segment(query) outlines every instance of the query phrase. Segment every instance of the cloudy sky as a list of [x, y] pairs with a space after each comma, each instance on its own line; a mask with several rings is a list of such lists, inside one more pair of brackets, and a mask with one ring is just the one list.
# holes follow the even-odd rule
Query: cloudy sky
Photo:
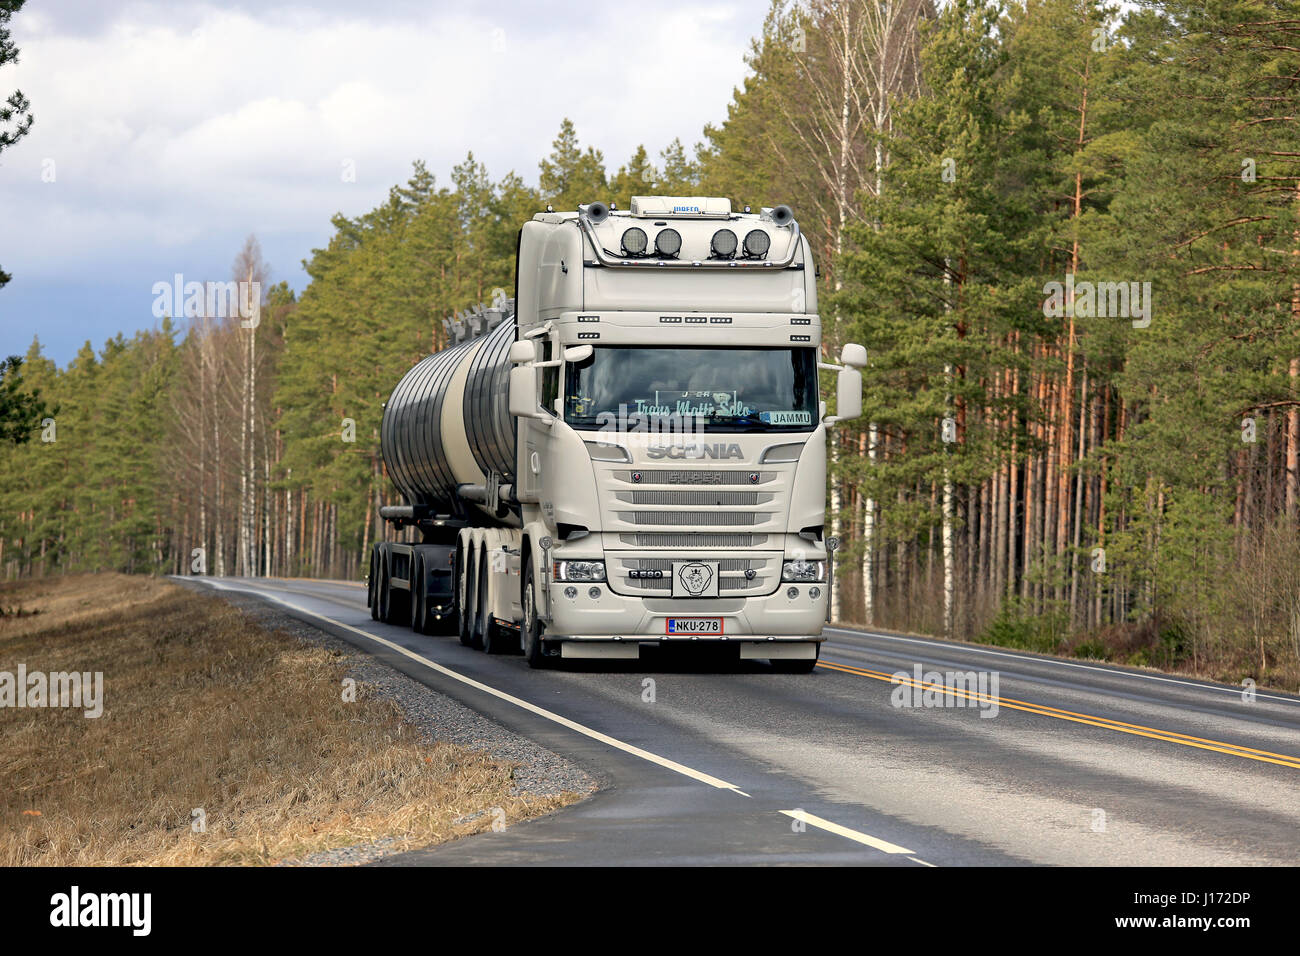
[[705, 123], [724, 119], [733, 88], [742, 82], [748, 38], [760, 31], [766, 0], [656, 0], [655, 4], [488, 0], [403, 0], [231, 3], [32, 0], [10, 22], [21, 60], [0, 70], [0, 99], [17, 87], [33, 102], [34, 131], [0, 157], [0, 266], [15, 277], [0, 293], [0, 356], [24, 352], [38, 334], [48, 356], [64, 366], [87, 338], [98, 348], [113, 334], [154, 326], [152, 285], [161, 280], [226, 278], [245, 235], [257, 234], [274, 280], [305, 285], [301, 261], [330, 237], [329, 219], [336, 211], [355, 216], [372, 208], [423, 158], [441, 182], [471, 148], [496, 179], [512, 168], [532, 183], [564, 116], [574, 119], [582, 143], [602, 150], [611, 173], [643, 142], [653, 155], [675, 137], [696, 143]]

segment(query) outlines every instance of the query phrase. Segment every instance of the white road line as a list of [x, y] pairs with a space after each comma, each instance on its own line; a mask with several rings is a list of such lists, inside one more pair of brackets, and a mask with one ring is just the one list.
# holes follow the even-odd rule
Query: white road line
[[910, 850], [858, 831], [851, 829], [800, 810], [782, 810], [781, 813], [799, 821], [818, 827], [840, 836], [871, 847], [889, 854], [911, 854], [915, 851]]
[[[1181, 685], [1197, 689], [1219, 691], [1239, 696], [1243, 690], [1159, 676], [1135, 673], [1115, 669], [1048, 658], [997, 651], [974, 645], [958, 645], [920, 638], [909, 638], [875, 632], [832, 627], [824, 627], [825, 631], [884, 639], [901, 642], [921, 644], [934, 648], [944, 648], [963, 652], [978, 653], [1021, 660], [1033, 663], [1048, 664], [1096, 671], [1118, 677], [1135, 678]], [[1292, 704], [1300, 703], [1296, 699], [1256, 692], [1255, 698], [1272, 700]]]
[[262, 590], [219, 584], [209, 579], [200, 579], [215, 589], [252, 593], [275, 601], [299, 612], [355, 633], [391, 649], [446, 676], [617, 749], [716, 788], [728, 790], [747, 797], [737, 786], [617, 739], [454, 671], [393, 642], [355, 627], [314, 612]]
[[936, 868], [936, 865], [927, 862], [919, 859], [915, 857], [908, 857], [911, 861], [930, 868]]

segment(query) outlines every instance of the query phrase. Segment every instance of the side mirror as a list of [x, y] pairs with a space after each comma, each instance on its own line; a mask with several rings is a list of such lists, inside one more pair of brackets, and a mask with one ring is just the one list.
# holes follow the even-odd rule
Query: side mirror
[[847, 366], [859, 369], [864, 368], [867, 364], [867, 354], [866, 350], [862, 345], [856, 344], [847, 344], [843, 346], [841, 354], [841, 364]]
[[567, 347], [564, 352], [564, 358], [566, 362], [573, 363], [580, 363], [585, 361], [593, 355], [594, 351], [594, 347], [589, 344]]
[[[537, 376], [535, 368], [521, 364], [515, 366], [510, 370], [509, 385], [509, 410], [511, 415], [523, 418], [542, 418], [537, 399]], [[527, 343], [516, 343], [518, 345]]]
[[862, 414], [862, 380], [861, 373], [855, 368], [845, 368], [838, 371], [837, 384], [837, 409], [835, 417], [836, 421], [855, 419]]
[[508, 354], [509, 362], [513, 365], [534, 361], [536, 353], [534, 344], [532, 340], [519, 340], [511, 344]]

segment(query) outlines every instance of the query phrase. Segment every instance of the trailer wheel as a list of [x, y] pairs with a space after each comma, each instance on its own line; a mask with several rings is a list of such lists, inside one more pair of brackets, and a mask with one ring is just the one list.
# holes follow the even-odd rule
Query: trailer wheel
[[465, 566], [463, 571], [464, 595], [463, 605], [458, 609], [459, 637], [461, 644], [468, 647], [475, 647], [476, 603], [474, 591], [474, 586], [476, 582], [475, 573], [475, 564], [472, 551], [465, 554]]
[[367, 582], [368, 596], [367, 601], [372, 620], [379, 620], [380, 612], [378, 594], [378, 558], [380, 550], [380, 544], [376, 543], [372, 548], [370, 555]]
[[380, 610], [380, 619], [385, 624], [389, 623], [391, 612], [390, 602], [389, 573], [389, 564], [380, 554], [380, 582], [374, 590], [374, 599]]
[[381, 619], [384, 623], [401, 627], [408, 627], [410, 623], [411, 606], [410, 592], [393, 588], [391, 577], [387, 569], [387, 562], [383, 562], [384, 568], [381, 587]]
[[524, 572], [524, 581], [522, 597], [523, 611], [523, 619], [520, 638], [523, 653], [530, 667], [534, 669], [542, 669], [550, 666], [552, 660], [545, 653], [544, 626], [539, 619], [536, 610], [536, 589], [533, 562], [529, 560]]
[[810, 674], [814, 671], [820, 655], [820, 644], [817, 644], [814, 657], [810, 659], [776, 659], [768, 661], [775, 672], [786, 674]]

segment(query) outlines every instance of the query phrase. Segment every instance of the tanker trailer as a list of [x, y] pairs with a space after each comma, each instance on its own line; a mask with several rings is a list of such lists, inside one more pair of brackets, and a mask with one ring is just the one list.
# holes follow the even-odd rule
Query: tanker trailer
[[[457, 613], [464, 598], [456, 589], [458, 529], [472, 525], [485, 528], [520, 526], [518, 513], [508, 508], [515, 453], [515, 424], [508, 407], [508, 351], [516, 336], [511, 299], [447, 321], [450, 346], [421, 360], [400, 381], [385, 405], [381, 428], [381, 451], [388, 473], [406, 502], [402, 505], [381, 507], [380, 517], [398, 527], [417, 527], [422, 541], [410, 544], [379, 542], [372, 551], [367, 593], [373, 619], [414, 627], [420, 633], [459, 632], [463, 643], [495, 650], [498, 631], [480, 632], [472, 615]], [[473, 556], [458, 556], [469, 564], [471, 601], [478, 578]]]
[[[626, 212], [595, 202], [571, 212], [540, 212], [520, 229], [515, 297], [448, 321], [449, 346], [408, 371], [385, 406], [381, 436], [382, 457], [405, 503], [380, 509], [384, 520], [419, 529], [419, 543], [377, 543], [371, 556], [369, 603], [376, 618], [422, 631], [456, 631], [463, 643], [492, 652], [520, 649], [534, 668], [568, 658], [636, 659], [646, 646], [700, 643], [732, 645], [740, 659], [764, 659], [779, 671], [810, 672], [817, 662], [833, 579], [834, 539], [826, 537], [826, 436], [836, 423], [861, 414], [862, 346], [845, 345], [838, 365], [820, 361], [821, 332], [811, 248], [787, 206], [735, 214], [725, 198], [635, 197]], [[835, 415], [819, 395], [819, 370], [838, 376]]]

